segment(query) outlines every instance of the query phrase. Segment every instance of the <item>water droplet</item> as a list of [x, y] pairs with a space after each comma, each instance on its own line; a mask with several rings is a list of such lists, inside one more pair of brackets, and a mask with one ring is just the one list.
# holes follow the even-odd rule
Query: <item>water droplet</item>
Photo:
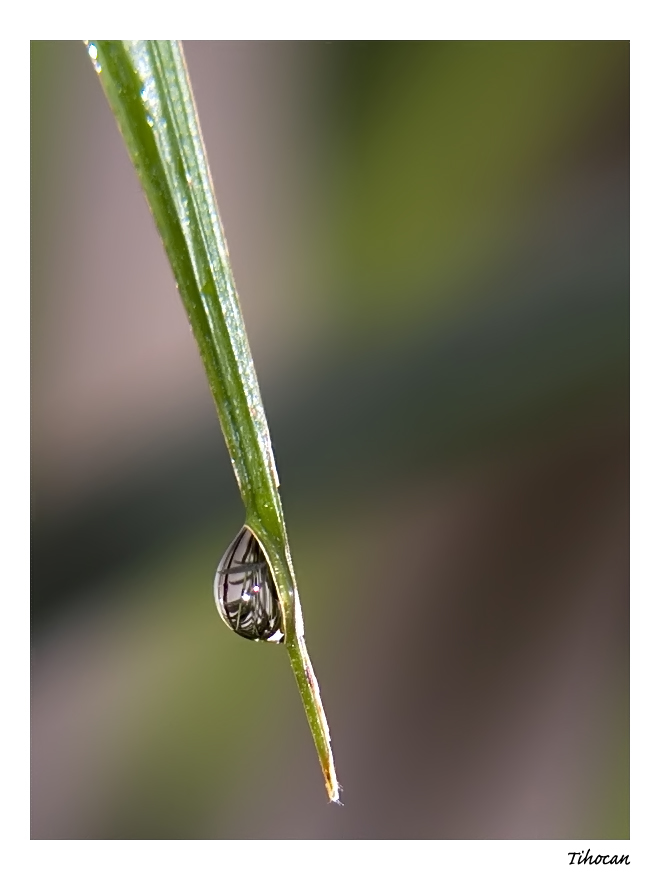
[[247, 527], [243, 527], [223, 556], [218, 567], [214, 582], [214, 596], [219, 613], [226, 624], [239, 635], [250, 640], [265, 640], [280, 643], [284, 638], [280, 605], [270, 568], [259, 542]]
[[102, 69], [100, 64], [97, 60], [98, 52], [96, 45], [92, 42], [88, 42], [88, 53], [91, 60], [97, 73], [100, 73]]

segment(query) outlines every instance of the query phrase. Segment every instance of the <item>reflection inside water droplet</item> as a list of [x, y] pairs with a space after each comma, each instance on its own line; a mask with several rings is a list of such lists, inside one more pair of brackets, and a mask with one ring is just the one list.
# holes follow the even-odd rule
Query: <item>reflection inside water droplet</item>
[[214, 582], [214, 594], [219, 613], [227, 625], [240, 636], [252, 640], [283, 641], [284, 637], [280, 605], [269, 565], [258, 541], [247, 527], [243, 527], [223, 556], [218, 567]]

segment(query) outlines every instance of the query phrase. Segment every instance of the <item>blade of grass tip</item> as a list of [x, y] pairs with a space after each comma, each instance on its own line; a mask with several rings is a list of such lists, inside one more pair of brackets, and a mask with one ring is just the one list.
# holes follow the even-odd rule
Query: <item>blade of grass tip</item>
[[339, 791], [330, 742], [330, 736], [318, 685], [304, 641], [303, 621], [279, 492], [279, 485], [268, 428], [232, 273], [182, 49], [177, 41], [90, 41], [85, 43], [134, 164], [161, 237], [200, 353], [246, 511], [246, 523], [261, 545], [271, 567], [283, 615], [286, 646], [322, 768], [330, 801], [339, 803]]

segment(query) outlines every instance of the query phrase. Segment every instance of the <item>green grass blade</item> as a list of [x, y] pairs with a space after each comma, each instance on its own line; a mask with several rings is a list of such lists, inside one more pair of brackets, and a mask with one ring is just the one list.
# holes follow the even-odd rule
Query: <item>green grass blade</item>
[[320, 760], [330, 800], [339, 802], [339, 791], [330, 744], [330, 736], [316, 680], [303, 638], [303, 623], [278, 486], [278, 479], [264, 410], [238, 300], [182, 49], [176, 41], [87, 41], [88, 50], [137, 171], [166, 250], [201, 355], [246, 511], [246, 523], [259, 541], [270, 563], [284, 618], [286, 646]]

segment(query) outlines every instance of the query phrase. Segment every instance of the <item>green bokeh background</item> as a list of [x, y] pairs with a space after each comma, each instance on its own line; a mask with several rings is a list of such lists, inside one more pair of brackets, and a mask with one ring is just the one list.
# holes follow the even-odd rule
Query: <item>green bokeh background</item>
[[628, 190], [629, 46], [628, 42], [518, 42], [184, 43], [273, 440], [310, 646], [329, 717], [345, 808], [326, 805], [320, 771], [284, 651], [232, 637], [215, 612], [210, 585], [218, 559], [242, 523], [241, 505], [192, 337], [132, 168], [82, 44], [32, 42], [32, 168], [33, 514], [32, 837], [45, 838], [628, 838]]

